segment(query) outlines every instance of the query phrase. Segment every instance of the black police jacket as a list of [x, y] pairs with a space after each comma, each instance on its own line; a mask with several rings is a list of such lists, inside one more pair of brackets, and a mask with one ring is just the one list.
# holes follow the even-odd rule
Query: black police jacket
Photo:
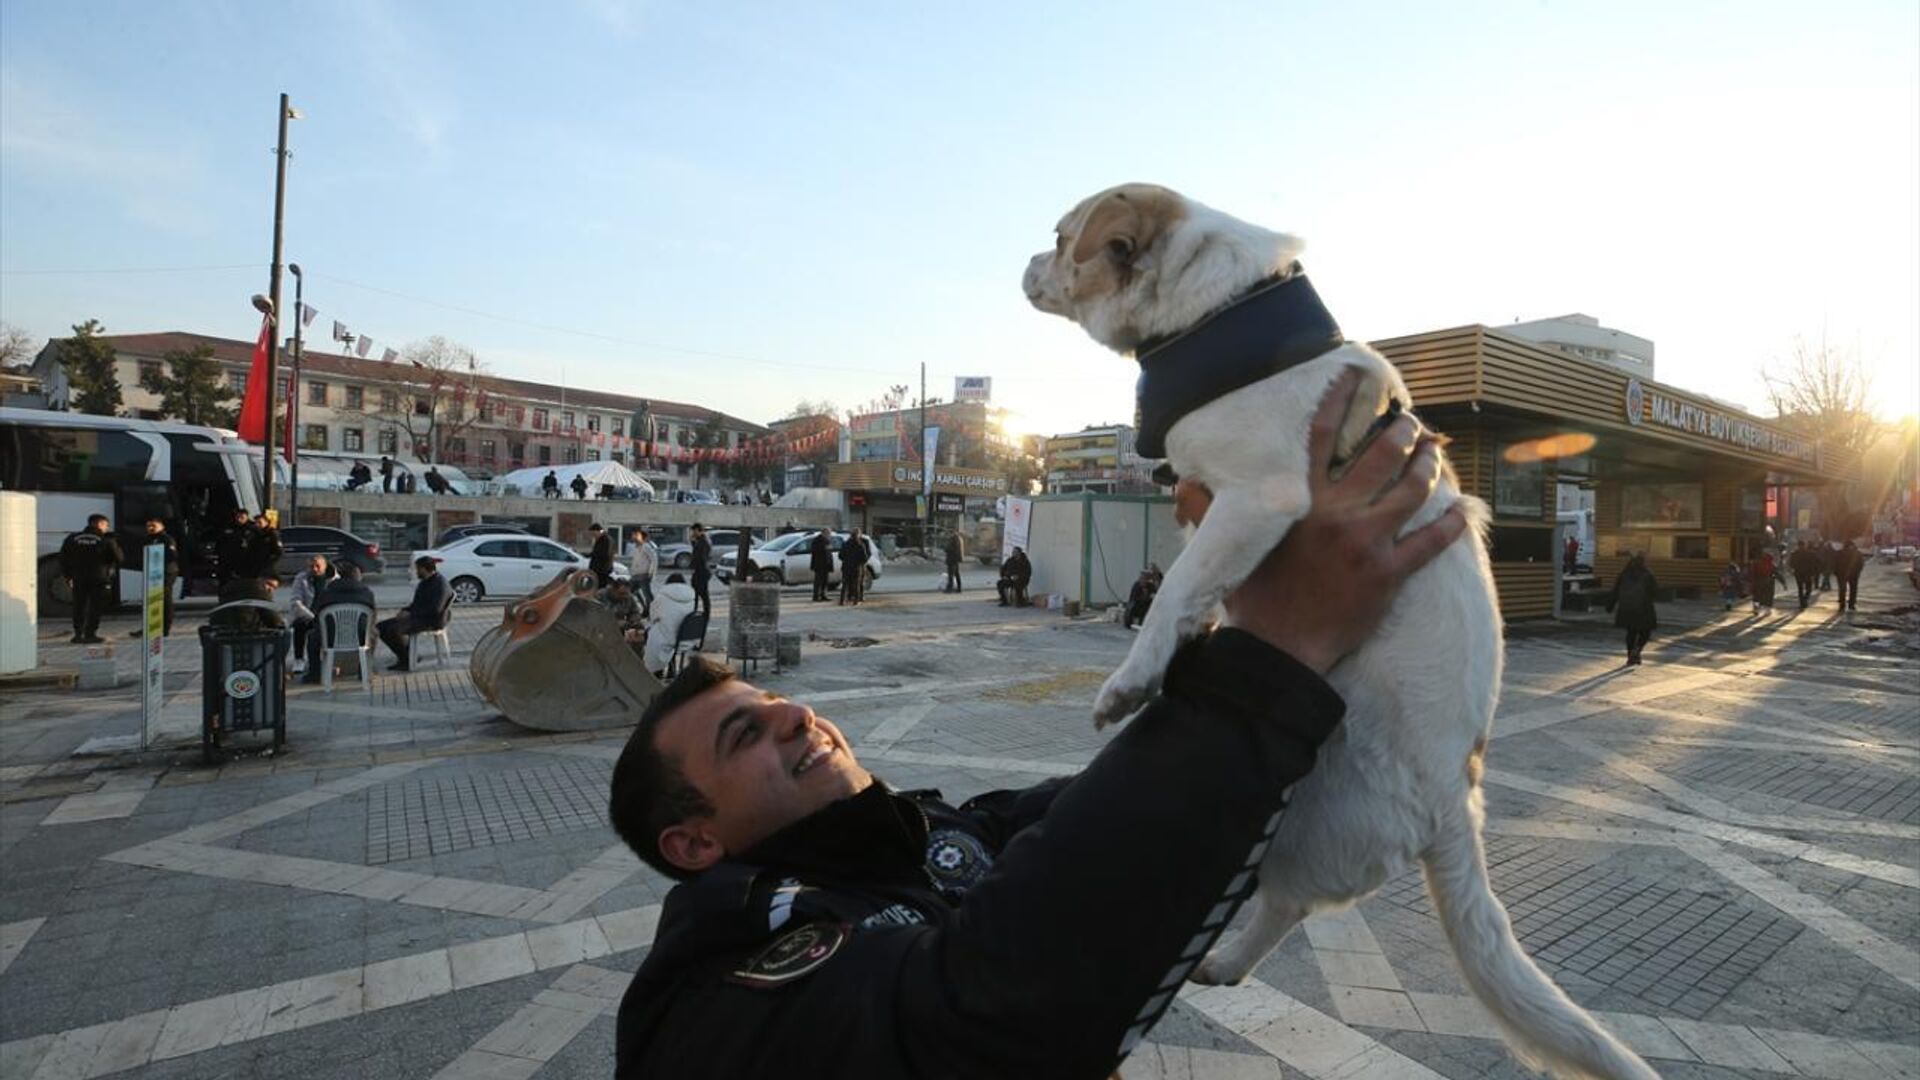
[[1254, 869], [1279, 823], [1284, 789], [1310, 770], [1317, 747], [1343, 715], [1343, 703], [1316, 674], [1245, 634], [1226, 629], [1182, 651], [1169, 669], [1165, 689], [1072, 781], [983, 796], [954, 811], [928, 793], [900, 795], [879, 786], [827, 808], [674, 889], [665, 902], [654, 945], [622, 1000], [617, 1023], [617, 1076], [695, 1078], [1087, 1078], [1105, 1078], [1153, 1025], [1253, 887]]
[[124, 556], [116, 538], [109, 534], [103, 535], [90, 529], [70, 534], [64, 541], [58, 556], [61, 575], [78, 584], [110, 584], [124, 562]]

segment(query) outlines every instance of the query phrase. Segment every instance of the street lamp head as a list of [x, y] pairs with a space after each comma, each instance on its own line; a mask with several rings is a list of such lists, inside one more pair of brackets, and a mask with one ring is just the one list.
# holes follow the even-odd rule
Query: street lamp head
[[302, 271], [300, 267], [297, 263], [289, 263], [288, 268], [292, 275], [299, 279], [302, 275]]
[[273, 302], [266, 296], [262, 294], [254, 294], [251, 299], [252, 305], [263, 314], [272, 315], [274, 310]]

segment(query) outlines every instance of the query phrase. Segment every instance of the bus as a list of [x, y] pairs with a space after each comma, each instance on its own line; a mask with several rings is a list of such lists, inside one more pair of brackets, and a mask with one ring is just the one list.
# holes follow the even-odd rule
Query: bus
[[39, 603], [42, 614], [58, 616], [70, 610], [72, 595], [59, 573], [57, 555], [66, 535], [82, 529], [92, 513], [106, 514], [128, 559], [117, 581], [116, 601], [133, 602], [143, 594], [141, 553], [146, 518], [160, 516], [178, 543], [183, 566], [178, 593], [212, 588], [216, 534], [230, 523], [234, 509], [260, 513], [256, 450], [229, 431], [190, 424], [30, 409], [0, 408], [0, 489], [36, 495]]

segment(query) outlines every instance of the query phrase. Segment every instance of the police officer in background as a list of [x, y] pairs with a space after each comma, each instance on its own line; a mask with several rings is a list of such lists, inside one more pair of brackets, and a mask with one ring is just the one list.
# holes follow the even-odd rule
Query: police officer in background
[[217, 582], [222, 587], [237, 578], [250, 577], [254, 526], [246, 511], [241, 508], [234, 508], [230, 524], [222, 530], [215, 541], [216, 569]]
[[[175, 584], [182, 572], [178, 544], [167, 530], [164, 520], [158, 517], [149, 517], [146, 522], [146, 533], [142, 540], [143, 553], [145, 547], [158, 544], [164, 547], [164, 602], [163, 635], [170, 635], [174, 620], [175, 598]], [[128, 636], [138, 638], [145, 632], [144, 628], [133, 630]]]
[[89, 516], [86, 528], [66, 537], [59, 554], [60, 572], [73, 594], [73, 628], [72, 643], [102, 643], [97, 631], [102, 613], [109, 600], [117, 573], [125, 560], [118, 541], [111, 535], [108, 518], [100, 513]]

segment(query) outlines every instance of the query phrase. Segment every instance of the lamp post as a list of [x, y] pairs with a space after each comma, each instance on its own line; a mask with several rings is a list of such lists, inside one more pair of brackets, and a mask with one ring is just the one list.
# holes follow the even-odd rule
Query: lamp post
[[[275, 436], [271, 407], [272, 396], [277, 392], [277, 366], [279, 347], [278, 315], [280, 311], [284, 205], [286, 174], [288, 121], [301, 115], [291, 106], [287, 93], [279, 95], [277, 123], [276, 171], [270, 288], [265, 300], [268, 306], [260, 309], [269, 317], [270, 337], [266, 368], [269, 404], [267, 429], [264, 443], [263, 510], [271, 510], [273, 499]], [[262, 298], [256, 297], [256, 308]]]
[[299, 412], [301, 398], [300, 382], [303, 354], [303, 333], [304, 313], [302, 272], [299, 264], [289, 264], [288, 269], [295, 279], [296, 297], [291, 388], [289, 403], [290, 417], [288, 433], [291, 463], [289, 483], [289, 524], [296, 524], [298, 516], [298, 482], [299, 468], [297, 439], [300, 433]]

